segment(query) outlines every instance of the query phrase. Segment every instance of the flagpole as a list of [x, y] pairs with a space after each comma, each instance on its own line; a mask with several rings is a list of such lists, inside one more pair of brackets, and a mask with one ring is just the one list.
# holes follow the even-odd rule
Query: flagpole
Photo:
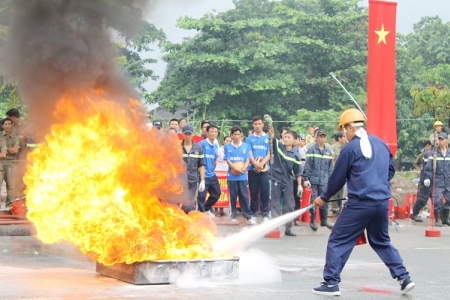
[[362, 109], [358, 104], [354, 98], [352, 96], [347, 90], [335, 76], [333, 73], [333, 72], [328, 73], [334, 78], [343, 89], [353, 101], [358, 108], [364, 116], [366, 119], [367, 121], [367, 117], [366, 115]]

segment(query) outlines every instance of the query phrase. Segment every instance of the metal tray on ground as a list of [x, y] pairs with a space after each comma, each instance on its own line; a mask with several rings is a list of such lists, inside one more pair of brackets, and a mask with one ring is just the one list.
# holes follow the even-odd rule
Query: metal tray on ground
[[137, 285], [156, 284], [168, 284], [174, 280], [174, 276], [180, 275], [188, 271], [190, 276], [197, 279], [234, 279], [238, 278], [239, 272], [239, 257], [231, 258], [207, 259], [185, 260], [170, 260], [150, 261], [138, 262], [131, 264], [123, 263], [107, 266], [97, 262], [96, 267], [96, 272], [102, 275], [114, 278]]

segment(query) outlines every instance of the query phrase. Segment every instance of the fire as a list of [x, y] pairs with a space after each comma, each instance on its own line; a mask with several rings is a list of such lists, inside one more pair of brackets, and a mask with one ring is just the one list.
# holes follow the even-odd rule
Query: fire
[[214, 241], [215, 226], [210, 218], [201, 213], [192, 212], [188, 216], [176, 205], [171, 203], [172, 197], [180, 197], [184, 189], [179, 175], [186, 170], [177, 136], [158, 131], [146, 129], [142, 121], [142, 107], [133, 99], [125, 106], [103, 98], [100, 92], [83, 94], [66, 96], [57, 103], [53, 116], [58, 122], [51, 127], [51, 133], [45, 137], [45, 143], [28, 155], [29, 164], [26, 175], [28, 218], [35, 224], [38, 238], [45, 243], [54, 243], [65, 240], [75, 244], [87, 255], [105, 265], [151, 260], [209, 258], [219, 256], [212, 252], [210, 244]]

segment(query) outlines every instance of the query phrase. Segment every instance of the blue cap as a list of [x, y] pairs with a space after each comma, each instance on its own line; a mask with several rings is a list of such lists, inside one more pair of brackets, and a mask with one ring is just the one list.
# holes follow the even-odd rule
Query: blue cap
[[438, 139], [440, 138], [441, 139], [447, 139], [448, 137], [447, 133], [443, 132], [441, 132], [440, 134], [439, 132]]
[[182, 128], [182, 132], [183, 134], [186, 133], [191, 133], [191, 135], [194, 131], [192, 126], [190, 125], [186, 125]]

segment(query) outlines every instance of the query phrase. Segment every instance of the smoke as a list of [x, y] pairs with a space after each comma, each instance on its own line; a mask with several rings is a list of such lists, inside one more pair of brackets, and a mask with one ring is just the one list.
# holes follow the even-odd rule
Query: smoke
[[65, 93], [74, 93], [91, 89], [100, 89], [113, 100], [125, 103], [129, 97], [138, 97], [133, 89], [113, 61], [114, 50], [108, 32], [108, 28], [114, 28], [126, 39], [132, 38], [140, 28], [142, 13], [148, 6], [149, 0], [91, 0], [87, 1], [71, 0], [16, 0], [11, 3], [14, 14], [8, 38], [0, 53], [0, 73], [6, 77], [17, 81], [22, 101], [27, 105], [37, 127], [45, 120], [51, 125], [51, 114], [57, 101]]

